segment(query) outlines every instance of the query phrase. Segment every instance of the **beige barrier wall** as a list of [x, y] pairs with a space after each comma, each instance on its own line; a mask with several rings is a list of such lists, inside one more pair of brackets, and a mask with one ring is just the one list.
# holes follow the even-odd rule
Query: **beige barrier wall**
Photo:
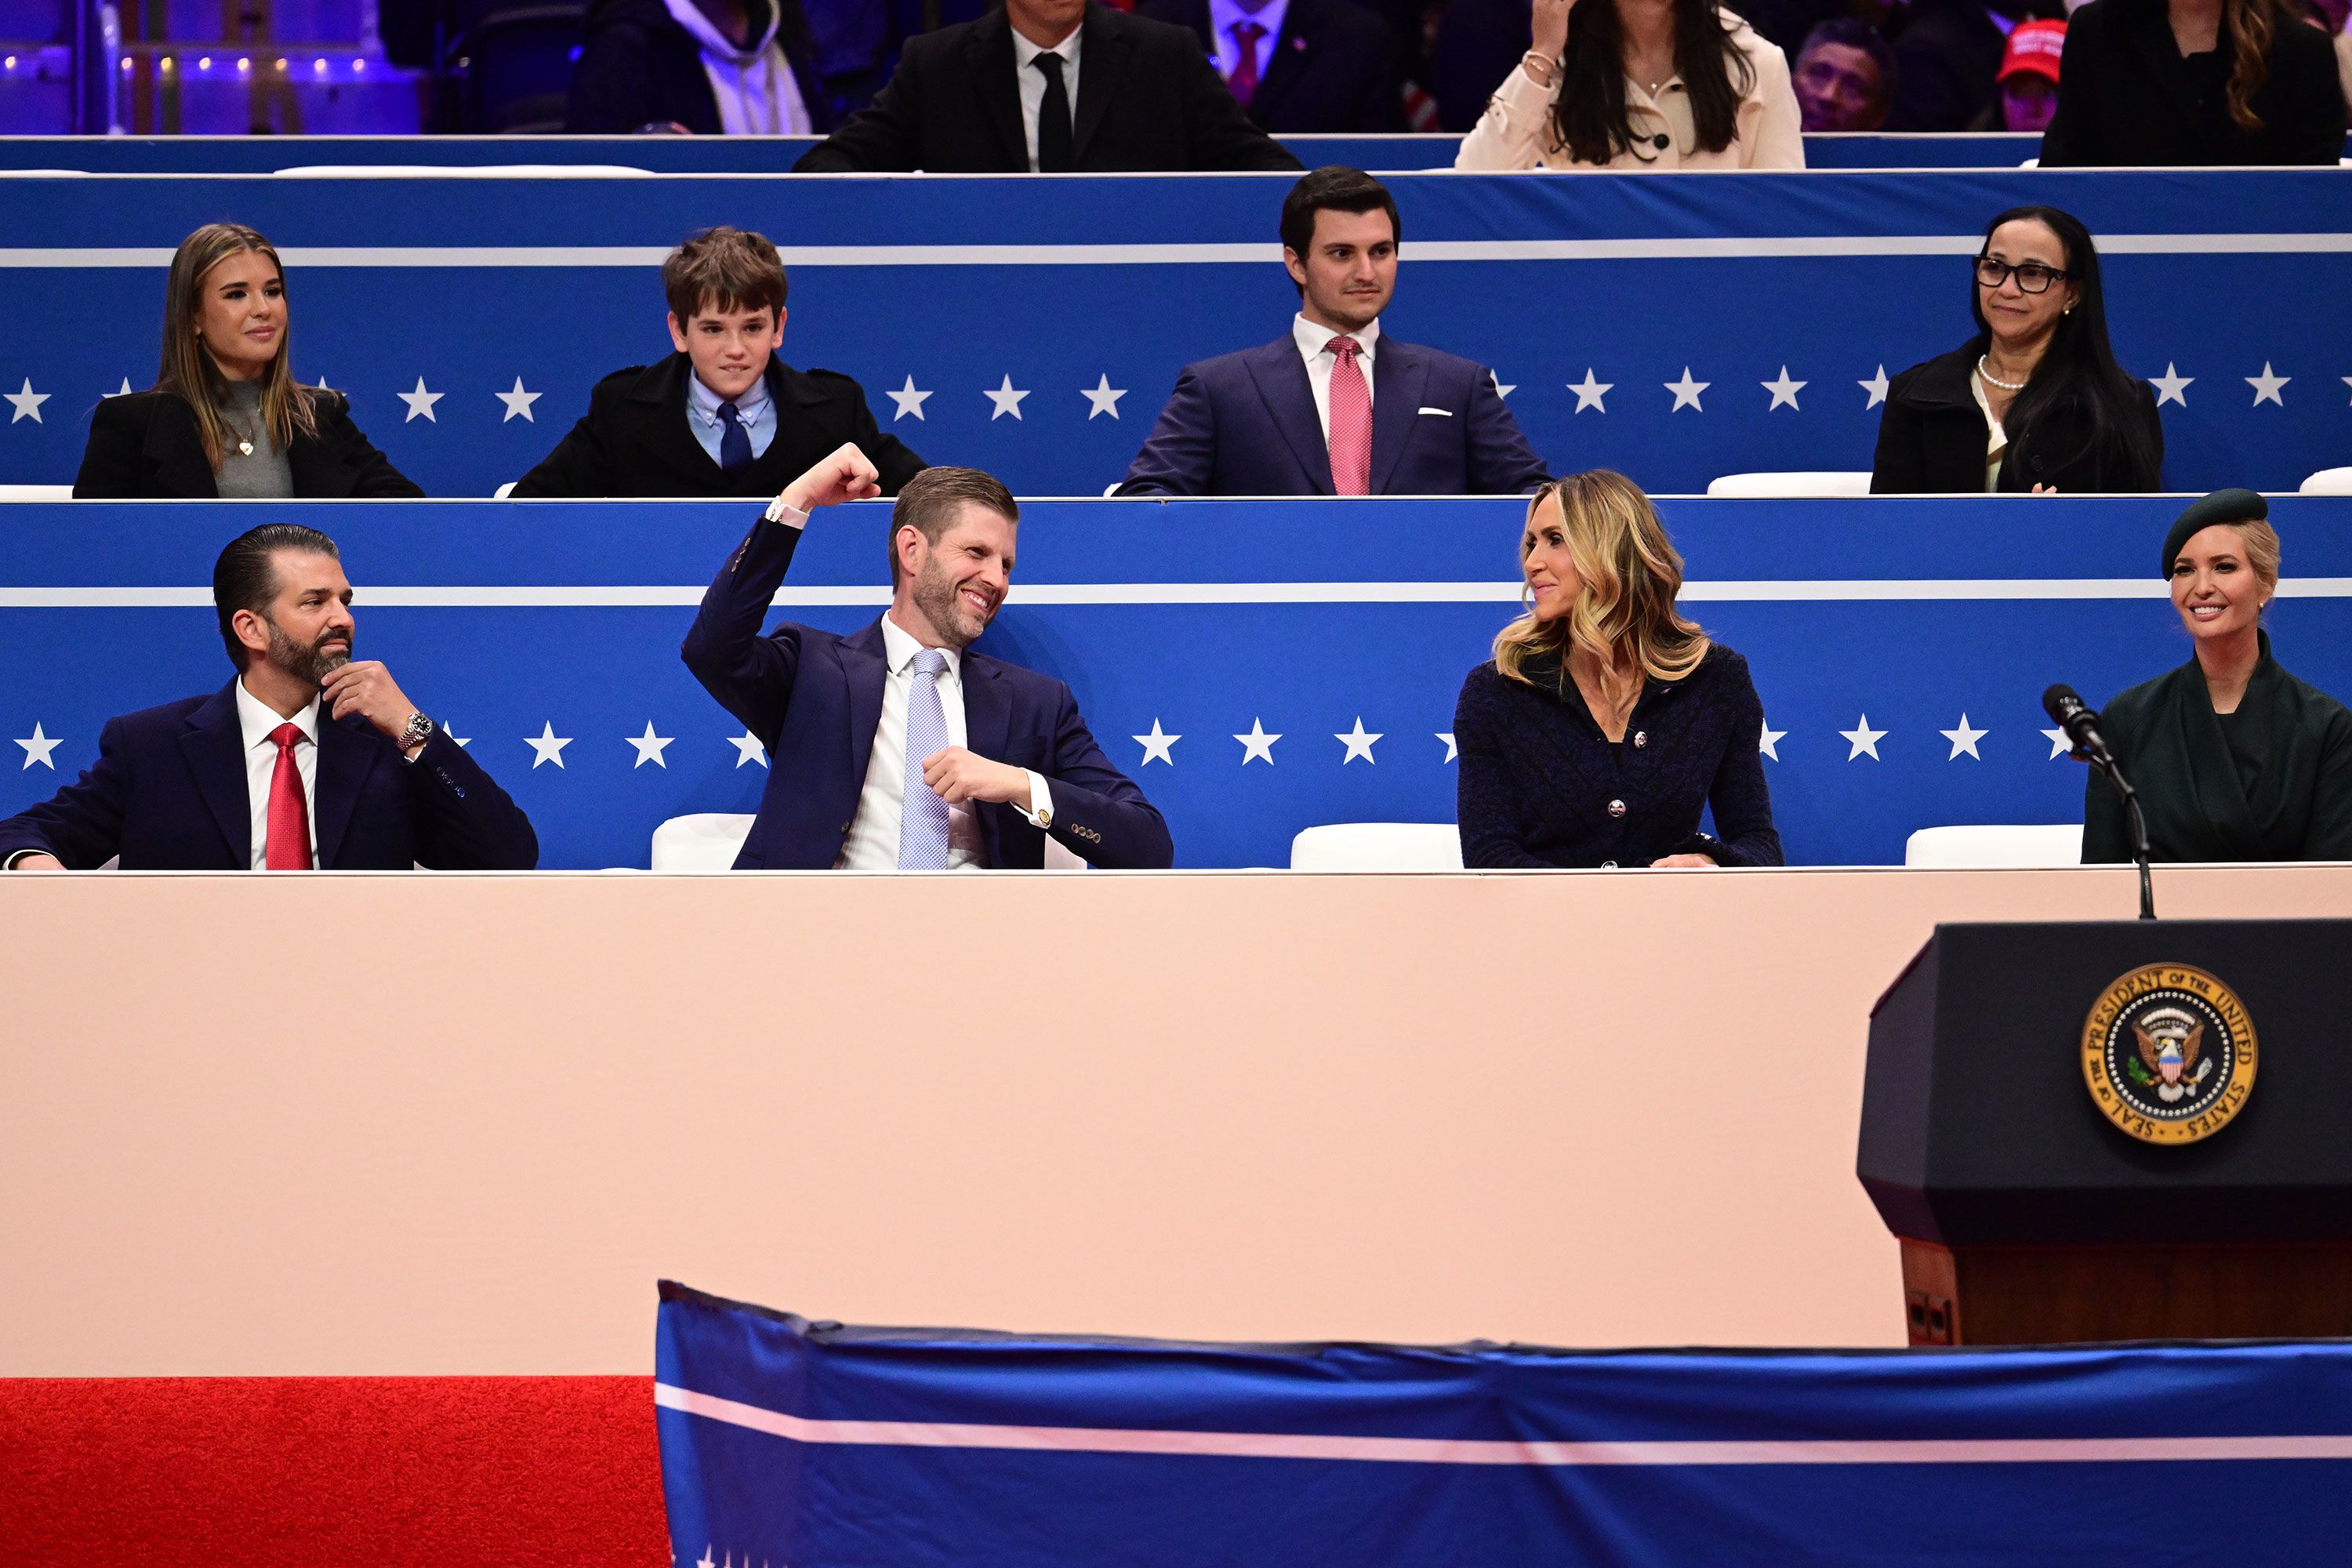
[[[2092, 870], [1487, 875], [220, 877], [0, 877], [7, 1027], [0, 1070], [0, 1374], [615, 1373], [649, 1371], [656, 1277], [834, 1320], [1230, 1339], [1515, 1340], [1558, 1344], [1895, 1344], [1901, 1335], [1895, 1252], [1852, 1175], [1867, 1009], [1938, 920], [2117, 917], [2134, 907], [2128, 872]], [[2163, 871], [2166, 912], [2244, 918], [2352, 910], [2352, 867]]]

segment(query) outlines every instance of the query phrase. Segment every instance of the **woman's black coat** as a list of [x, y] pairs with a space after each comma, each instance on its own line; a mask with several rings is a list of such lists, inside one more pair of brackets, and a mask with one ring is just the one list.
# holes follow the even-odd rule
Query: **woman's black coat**
[[[1985, 344], [1981, 340], [1905, 371], [1890, 380], [1874, 459], [1871, 491], [1875, 494], [1982, 493], [1989, 427], [1968, 384]], [[2164, 439], [2152, 387], [2136, 380], [2141, 418], [2157, 467], [2144, 473], [2128, 468], [2113, 451], [2093, 451], [2088, 421], [2075, 407], [2063, 403], [2050, 408], [2028, 429], [2012, 429], [1995, 486], [2001, 492], [2028, 492], [2040, 483], [2063, 493], [2141, 492], [2158, 490]]]
[[2229, 118], [2223, 89], [2235, 56], [2225, 23], [2214, 59], [2192, 68], [2179, 54], [2163, 0], [2091, 0], [2072, 15], [2064, 41], [2057, 109], [2041, 143], [2041, 166], [2335, 164], [2343, 152], [2347, 111], [2331, 39], [2293, 16], [2301, 6], [2283, 7], [2270, 51], [2269, 76], [2250, 103], [2264, 129], [2249, 133]]
[[[73, 494], [79, 499], [218, 499], [215, 472], [205, 456], [194, 412], [175, 394], [149, 390], [106, 398], [93, 412], [89, 437]], [[350, 417], [347, 400], [339, 393], [309, 388], [318, 431], [314, 438], [297, 434], [288, 453], [295, 496], [299, 499], [412, 498], [425, 493], [365, 438]]]

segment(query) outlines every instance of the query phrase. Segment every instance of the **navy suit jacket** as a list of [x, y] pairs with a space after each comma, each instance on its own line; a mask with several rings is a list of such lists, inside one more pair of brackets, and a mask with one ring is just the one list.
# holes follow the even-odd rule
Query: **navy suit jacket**
[[[44, 850], [76, 870], [94, 868], [119, 855], [122, 869], [247, 870], [251, 865], [251, 806], [243, 740], [232, 683], [218, 691], [115, 718], [101, 730], [98, 763], [50, 799], [0, 823], [0, 862], [20, 850]], [[525, 814], [445, 731], [436, 731], [413, 763], [403, 763], [394, 743], [363, 717], [328, 718], [322, 710], [318, 730], [314, 811], [317, 865], [323, 869], [531, 869], [538, 864], [538, 841]]]
[[[761, 520], [708, 590], [682, 650], [685, 662], [706, 689], [768, 749], [772, 768], [753, 826], [735, 864], [738, 868], [829, 868], [838, 860], [857, 808], [880, 717], [887, 672], [880, 620], [846, 637], [788, 621], [763, 637], [760, 626], [796, 551], [802, 530]], [[1049, 782], [1053, 801], [1052, 837], [1096, 867], [1164, 869], [1173, 861], [1170, 835], [1160, 814], [1103, 753], [1090, 735], [1066, 683], [967, 649], [961, 662], [968, 749], [984, 758], [1034, 771]], [[992, 867], [1040, 868], [1046, 834], [1009, 804], [977, 803], [975, 812]]]
[[[1329, 458], [1307, 374], [1293, 336], [1287, 333], [1273, 343], [1195, 363], [1181, 373], [1174, 391], [1118, 491], [1124, 495], [1245, 496], [1332, 495]], [[1370, 486], [1372, 495], [1523, 494], [1549, 479], [1496, 388], [1491, 372], [1472, 361], [1381, 335], [1373, 357], [1373, 427]]]

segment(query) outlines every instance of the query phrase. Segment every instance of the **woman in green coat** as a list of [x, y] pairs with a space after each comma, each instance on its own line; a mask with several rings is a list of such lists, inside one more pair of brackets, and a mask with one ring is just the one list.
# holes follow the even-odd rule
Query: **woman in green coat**
[[[2193, 642], [2194, 658], [2175, 670], [2116, 695], [2102, 712], [2105, 738], [2140, 799], [2155, 862], [2352, 860], [2352, 710], [2280, 668], [2259, 620], [2279, 581], [2280, 545], [2260, 495], [2232, 489], [2193, 502], [2167, 535], [2162, 556], [2172, 600]], [[2132, 856], [2126, 816], [2114, 789], [2095, 770], [2087, 786], [2082, 859], [2087, 862], [2128, 861]]]

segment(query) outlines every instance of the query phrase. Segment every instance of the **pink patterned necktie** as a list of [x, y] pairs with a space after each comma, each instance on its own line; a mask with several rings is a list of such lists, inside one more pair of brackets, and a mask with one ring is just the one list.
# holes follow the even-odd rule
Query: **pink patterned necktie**
[[1255, 21], [1244, 20], [1235, 24], [1231, 29], [1238, 46], [1238, 60], [1228, 80], [1229, 89], [1235, 100], [1246, 110], [1259, 83], [1260, 72], [1257, 41], [1265, 36], [1266, 28]]
[[1362, 495], [1369, 494], [1372, 426], [1370, 395], [1358, 360], [1362, 348], [1353, 338], [1342, 335], [1332, 339], [1326, 349], [1336, 356], [1328, 388], [1328, 450], [1334, 494]]

